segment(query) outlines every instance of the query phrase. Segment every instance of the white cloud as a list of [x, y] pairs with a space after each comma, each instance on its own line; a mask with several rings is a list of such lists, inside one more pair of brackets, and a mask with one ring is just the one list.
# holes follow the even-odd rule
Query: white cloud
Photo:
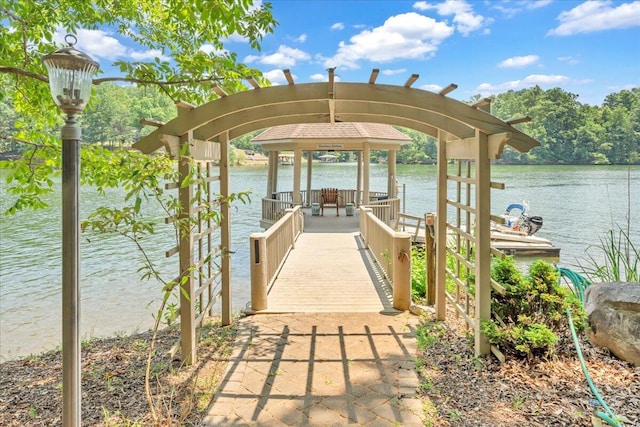
[[[263, 73], [264, 78], [265, 78], [270, 81], [273, 86], [275, 86], [286, 83], [286, 78], [282, 70], [278, 69], [273, 70]], [[295, 75], [292, 74], [292, 79], [293, 77], [295, 82]]]
[[404, 68], [400, 68], [402, 69], [388, 69], [382, 70], [382, 74], [385, 75], [393, 75], [405, 73], [407, 70]]
[[503, 68], [519, 68], [531, 65], [539, 61], [539, 57], [536, 55], [528, 55], [526, 56], [518, 56], [507, 59], [498, 64], [498, 67]]
[[565, 56], [561, 57], [557, 57], [558, 61], [566, 63], [572, 65], [576, 65], [580, 63], [580, 61], [578, 58], [571, 56]]
[[333, 57], [324, 59], [324, 65], [328, 68], [337, 66], [343, 68], [352, 69], [359, 68], [358, 61], [363, 60], [378, 62], [386, 62], [398, 59], [423, 59], [432, 57], [441, 42], [452, 35], [454, 29], [443, 22], [439, 22], [431, 18], [413, 12], [389, 17], [383, 25], [370, 30], [365, 30], [351, 37], [348, 43], [341, 40], [337, 53]]
[[529, 75], [523, 79], [510, 81], [495, 85], [488, 83], [482, 83], [476, 88], [475, 92], [483, 96], [489, 96], [511, 90], [518, 90], [535, 86], [537, 85], [546, 87], [562, 85], [565, 85], [569, 83], [582, 83], [573, 81], [569, 77], [561, 75]]
[[288, 67], [293, 67], [299, 61], [306, 61], [310, 59], [310, 55], [299, 49], [289, 47], [285, 45], [280, 45], [277, 52], [269, 55], [249, 55], [244, 60], [245, 63], [257, 62], [263, 64], [270, 65], [274, 65], [285, 68]]
[[301, 43], [304, 43], [307, 39], [308, 37], [306, 33], [303, 33], [295, 39], [297, 41]]
[[438, 93], [443, 89], [443, 87], [439, 85], [435, 84], [428, 84], [420, 86], [420, 89], [426, 90], [431, 92]]
[[334, 23], [330, 28], [332, 30], [343, 30], [344, 28], [344, 24], [340, 22], [336, 22], [338, 23]]
[[313, 81], [319, 82], [328, 81], [328, 76], [327, 74], [317, 73], [312, 75], [311, 74], [310, 79]]
[[535, 0], [531, 1], [527, 1], [523, 3], [527, 9], [538, 9], [544, 7], [545, 7], [553, 2], [552, 0]]
[[482, 30], [484, 34], [488, 34], [488, 30], [487, 26], [493, 22], [493, 19], [484, 17], [475, 13], [472, 6], [464, 0], [446, 0], [444, 3], [432, 4], [425, 1], [419, 1], [414, 3], [413, 7], [421, 11], [434, 10], [441, 16], [445, 16], [454, 15], [453, 22], [456, 26], [456, 28], [462, 35], [466, 36], [475, 31]]
[[217, 49], [211, 44], [205, 44], [200, 47], [199, 50], [207, 54], [209, 54], [213, 53], [219, 55], [226, 53], [226, 51]]
[[562, 12], [557, 18], [560, 22], [559, 26], [549, 31], [547, 35], [567, 36], [576, 34], [628, 28], [640, 26], [640, 1], [634, 1], [630, 3], [624, 3], [612, 8], [612, 1], [587, 1], [568, 11]]

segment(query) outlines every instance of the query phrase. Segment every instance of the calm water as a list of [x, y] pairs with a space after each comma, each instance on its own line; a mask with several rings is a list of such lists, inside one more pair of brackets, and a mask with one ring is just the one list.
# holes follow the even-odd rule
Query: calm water
[[[0, 216], [0, 358], [11, 358], [53, 348], [61, 342], [61, 252], [60, 193], [49, 198], [50, 206], [47, 210], [20, 213], [14, 217]], [[492, 194], [492, 213], [501, 214], [508, 204], [527, 200], [530, 205], [530, 213], [544, 217], [544, 225], [538, 235], [552, 240], [561, 250], [561, 263], [570, 267], [589, 245], [597, 245], [602, 234], [616, 224], [627, 227], [628, 183], [626, 167], [495, 166], [492, 172], [492, 180], [506, 183], [506, 190], [494, 190]], [[160, 295], [159, 285], [152, 282], [141, 282], [138, 273], [140, 255], [132, 244], [117, 236], [82, 236], [81, 283], [82, 309], [81, 317], [83, 337], [110, 335], [148, 329]], [[238, 167], [232, 169], [232, 191], [254, 190], [253, 203], [248, 205], [238, 204], [232, 211], [232, 278], [234, 311], [240, 311], [250, 298], [248, 237], [250, 233], [259, 231], [260, 199], [266, 189], [266, 167]], [[436, 210], [436, 166], [399, 166], [397, 172], [397, 182], [406, 186], [406, 212], [417, 215]], [[313, 188], [332, 186], [342, 188], [356, 188], [356, 164], [314, 165]], [[164, 259], [164, 251], [173, 245], [170, 236], [162, 233], [146, 245], [165, 276], [173, 278], [177, 273], [177, 258]], [[636, 245], [640, 245], [640, 166], [631, 169], [631, 236]], [[103, 197], [86, 188], [81, 193], [81, 214], [83, 218], [97, 206], [118, 203], [123, 194], [115, 189]], [[386, 191], [386, 165], [371, 165], [371, 190]], [[281, 167], [279, 177], [280, 191], [291, 190], [293, 167]], [[3, 178], [0, 187], [0, 208], [3, 212], [11, 201], [11, 196], [6, 194]]]

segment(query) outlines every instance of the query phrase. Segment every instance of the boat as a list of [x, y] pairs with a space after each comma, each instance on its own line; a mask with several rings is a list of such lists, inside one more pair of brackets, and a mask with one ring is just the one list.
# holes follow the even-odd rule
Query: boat
[[493, 247], [509, 255], [532, 256], [559, 257], [560, 249], [553, 246], [553, 244], [550, 240], [533, 235], [543, 227], [543, 218], [540, 216], [530, 216], [528, 213], [528, 202], [524, 201], [521, 203], [513, 203], [507, 206], [504, 214], [500, 216], [504, 222], [491, 222], [491, 243]]

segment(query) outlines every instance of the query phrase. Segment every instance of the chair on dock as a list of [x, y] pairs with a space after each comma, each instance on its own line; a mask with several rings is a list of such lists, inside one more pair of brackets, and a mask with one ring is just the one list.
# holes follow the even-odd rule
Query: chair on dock
[[324, 205], [336, 205], [336, 210], [337, 216], [339, 216], [339, 212], [338, 189], [336, 188], [322, 188], [321, 191], [320, 203], [321, 211], [322, 216], [324, 212]]

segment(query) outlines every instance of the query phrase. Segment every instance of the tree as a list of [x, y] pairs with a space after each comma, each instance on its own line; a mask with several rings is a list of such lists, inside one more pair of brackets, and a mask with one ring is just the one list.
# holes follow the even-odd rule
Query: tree
[[[238, 62], [235, 54], [224, 49], [224, 41], [232, 36], [240, 36], [258, 50], [263, 35], [272, 31], [276, 23], [271, 15], [270, 4], [255, 8], [250, 0], [218, 0], [183, 2], [164, 0], [141, 0], [134, 2], [51, 0], [34, 2], [29, 0], [0, 0], [0, 14], [4, 23], [0, 28], [0, 71], [8, 82], [2, 85], [0, 97], [14, 106], [17, 117], [15, 138], [30, 144], [22, 160], [0, 165], [9, 169], [10, 190], [18, 199], [9, 211], [42, 205], [41, 195], [52, 190], [52, 182], [49, 178], [59, 164], [60, 143], [55, 131], [60, 124], [61, 116], [50, 97], [45, 69], [40, 57], [60, 47], [58, 32], [79, 34], [86, 30], [108, 29], [157, 54], [153, 61], [116, 61], [112, 64], [120, 68], [122, 75], [96, 78], [93, 84], [118, 81], [143, 87], [154, 86], [166, 94], [174, 101], [181, 100], [197, 104], [213, 99], [216, 95], [209, 89], [212, 84], [220, 85], [228, 94], [243, 90], [242, 78], [250, 76], [265, 84], [260, 73]], [[83, 173], [83, 180], [92, 182], [91, 171], [98, 171], [99, 167], [88, 167]], [[96, 98], [92, 98], [92, 106], [100, 101]], [[124, 123], [119, 123], [122, 129], [128, 129]], [[99, 157], [88, 155], [87, 160]]]

